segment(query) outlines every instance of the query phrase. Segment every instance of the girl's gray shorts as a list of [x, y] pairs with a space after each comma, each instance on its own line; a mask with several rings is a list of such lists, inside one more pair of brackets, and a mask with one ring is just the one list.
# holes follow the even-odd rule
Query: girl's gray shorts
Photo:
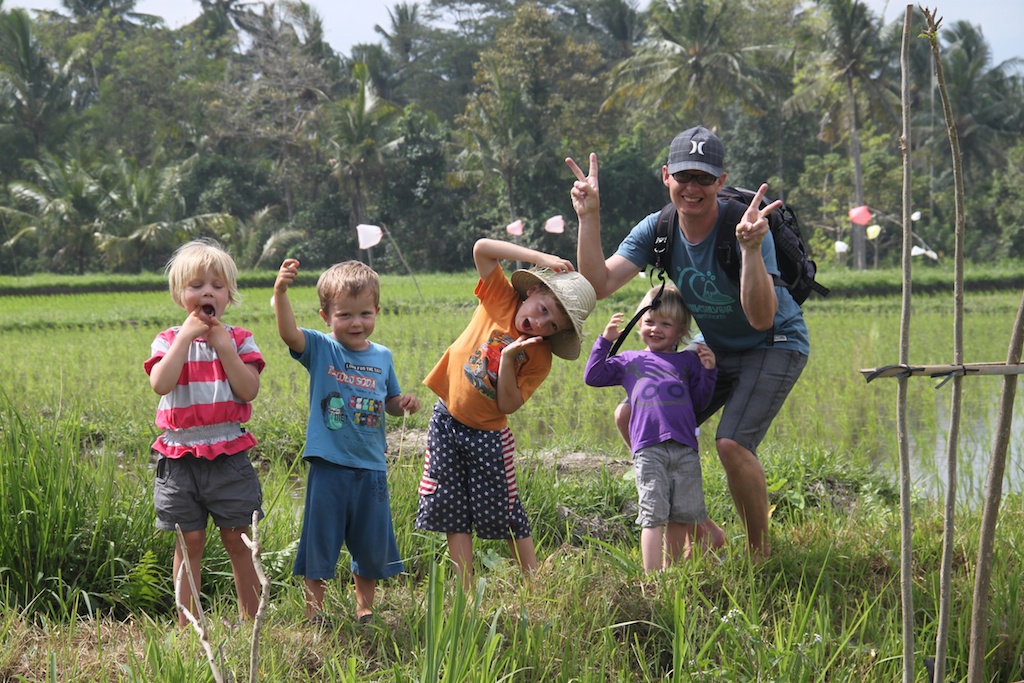
[[248, 457], [248, 450], [232, 455], [222, 455], [212, 460], [188, 456], [178, 458], [158, 457], [154, 490], [154, 503], [156, 511], [156, 527], [161, 530], [175, 530], [175, 524], [179, 524], [183, 532], [205, 530], [210, 516], [218, 528], [237, 528], [251, 525], [254, 510], [262, 517], [262, 493], [257, 474]]

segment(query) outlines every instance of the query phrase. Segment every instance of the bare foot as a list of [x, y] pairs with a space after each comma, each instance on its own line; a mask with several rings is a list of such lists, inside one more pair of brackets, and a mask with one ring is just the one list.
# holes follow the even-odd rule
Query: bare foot
[[723, 531], [710, 517], [696, 527], [695, 540], [698, 544], [706, 548], [715, 549], [722, 548], [726, 542], [726, 537]]

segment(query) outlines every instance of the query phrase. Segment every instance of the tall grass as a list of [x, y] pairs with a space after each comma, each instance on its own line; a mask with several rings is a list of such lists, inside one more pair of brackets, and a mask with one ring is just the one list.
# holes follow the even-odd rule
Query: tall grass
[[[896, 500], [892, 463], [894, 387], [881, 380], [866, 385], [857, 369], [894, 362], [896, 302], [874, 300], [812, 302], [805, 308], [814, 346], [808, 367], [760, 450], [771, 490], [773, 557], [755, 566], [741, 553], [743, 533], [713, 448], [714, 421], [700, 434], [708, 507], [731, 539], [725, 549], [652, 577], [642, 574], [635, 524], [635, 492], [625, 451], [609, 419], [620, 393], [583, 387], [581, 363], [555, 362], [550, 379], [511, 421], [519, 442], [520, 488], [534, 529], [541, 566], [532, 580], [521, 577], [502, 543], [476, 543], [478, 586], [468, 595], [456, 590], [441, 537], [413, 530], [427, 410], [389, 423], [390, 485], [398, 541], [408, 573], [380, 585], [374, 627], [357, 625], [346, 554], [326, 603], [339, 628], [321, 633], [303, 626], [301, 587], [290, 577], [305, 474], [302, 453], [309, 379], [276, 337], [267, 289], [249, 291], [224, 320], [251, 328], [268, 362], [251, 426], [261, 442], [256, 452], [268, 513], [260, 533], [274, 592], [260, 656], [262, 681], [336, 681], [833, 681], [896, 680], [901, 669]], [[209, 681], [202, 653], [190, 634], [176, 632], [169, 598], [172, 537], [154, 531], [149, 456], [156, 400], [141, 368], [154, 335], [181, 317], [163, 293], [39, 298], [26, 305], [0, 298], [0, 376], [4, 392], [0, 410], [0, 680], [131, 681]], [[386, 278], [376, 339], [393, 349], [403, 389], [432, 402], [420, 381], [468, 318], [472, 277], [418, 278], [426, 304], [408, 280]], [[944, 435], [944, 393], [924, 378], [911, 386], [911, 408], [919, 470], [915, 518], [915, 603], [921, 658], [934, 639], [941, 524], [933, 492], [941, 486], [932, 460]], [[1023, 603], [1024, 500], [1012, 485], [1004, 501], [991, 605], [988, 678], [999, 682], [1024, 679]], [[228, 561], [212, 533], [204, 560], [204, 600], [227, 667], [239, 680], [247, 674], [247, 626], [231, 629], [236, 606]], [[977, 520], [967, 493], [957, 536], [950, 664], [951, 681], [964, 677]], [[1001, 326], [1013, 318], [1016, 296], [984, 295], [968, 317], [967, 361], [1000, 359], [1005, 351]], [[911, 358], [921, 363], [948, 361], [943, 304], [924, 297], [916, 303]], [[985, 431], [993, 390], [979, 377], [965, 383], [965, 410], [977, 431]], [[630, 311], [647, 285], [639, 280], [600, 305], [587, 325], [591, 340], [614, 310]], [[293, 296], [301, 325], [320, 327], [312, 287], [297, 287]], [[1020, 477], [1020, 453], [1011, 454], [1010, 475]]]
[[[116, 459], [103, 450], [95, 451], [74, 420], [66, 420], [59, 410], [47, 422], [29, 424], [5, 394], [0, 394], [2, 453], [0, 460], [0, 562], [3, 574], [3, 587], [8, 604], [21, 606], [54, 617], [102, 611], [126, 600], [139, 599], [132, 607], [155, 607], [157, 594], [149, 592], [153, 576], [144, 571], [151, 564], [142, 560], [148, 554], [152, 557], [155, 545], [151, 543], [152, 515], [137, 506], [144, 493], [136, 474], [123, 471]], [[117, 543], [121, 539], [143, 541], [142, 547]]]

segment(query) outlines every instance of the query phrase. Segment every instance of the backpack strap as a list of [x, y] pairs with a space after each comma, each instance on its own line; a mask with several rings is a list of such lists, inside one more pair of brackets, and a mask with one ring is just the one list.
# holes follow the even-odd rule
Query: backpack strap
[[622, 331], [610, 350], [607, 357], [611, 357], [615, 355], [630, 332], [643, 315], [651, 310], [655, 310], [659, 307], [662, 295], [666, 285], [667, 279], [664, 270], [660, 270], [657, 276], [661, 283], [660, 288], [652, 299], [651, 303], [637, 311]]
[[656, 223], [654, 249], [654, 267], [664, 273], [669, 273], [672, 246], [674, 235], [678, 228], [678, 215], [674, 205], [670, 201], [661, 210]]
[[740, 278], [741, 259], [735, 239], [735, 227], [742, 219], [747, 207], [740, 202], [728, 198], [724, 203], [724, 212], [720, 218], [717, 226], [715, 248], [715, 256], [720, 266], [731, 280], [738, 283]]
[[[735, 236], [735, 228], [742, 219], [748, 207], [738, 201], [731, 199], [726, 199], [724, 212], [717, 227], [715, 250], [716, 259], [729, 278], [738, 284], [740, 279], [741, 258]], [[774, 346], [774, 325], [766, 333], [767, 346]], [[778, 286], [782, 283], [780, 277], [772, 275], [774, 284]]]

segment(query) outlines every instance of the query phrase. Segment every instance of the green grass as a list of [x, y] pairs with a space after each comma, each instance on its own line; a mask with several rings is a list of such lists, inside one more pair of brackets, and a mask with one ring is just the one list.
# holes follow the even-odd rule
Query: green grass
[[[858, 369], [897, 362], [899, 303], [895, 298], [814, 300], [805, 308], [814, 346], [810, 363], [762, 447], [772, 509], [772, 558], [753, 566], [742, 552], [742, 531], [712, 445], [713, 420], [700, 435], [708, 507], [730, 537], [726, 549], [652, 577], [642, 574], [628, 457], [610, 422], [620, 392], [583, 387], [583, 362], [556, 362], [551, 377], [511, 422], [519, 443], [520, 484], [542, 565], [533, 581], [522, 580], [501, 543], [476, 544], [478, 582], [470, 596], [458, 593], [441, 537], [413, 530], [427, 410], [389, 423], [390, 482], [397, 537], [408, 572], [379, 586], [376, 626], [360, 628], [344, 556], [326, 603], [338, 629], [318, 634], [302, 623], [302, 591], [290, 572], [299, 527], [305, 472], [301, 452], [307, 405], [307, 377], [276, 337], [267, 288], [244, 288], [242, 305], [229, 311], [224, 320], [251, 328], [268, 362], [253, 418], [267, 517], [260, 530], [273, 592], [260, 652], [261, 681], [891, 681], [901, 676], [898, 489], [895, 480], [895, 381], [864, 382]], [[0, 681], [212, 681], [196, 636], [173, 627], [169, 572], [172, 538], [154, 530], [149, 455], [156, 400], [141, 369], [154, 335], [181, 317], [164, 292], [98, 293], [0, 298], [0, 651]], [[432, 403], [420, 381], [469, 317], [473, 279], [466, 275], [416, 277], [424, 302], [410, 278], [386, 277], [375, 339], [392, 348], [403, 388]], [[934, 651], [941, 544], [940, 478], [934, 456], [942, 451], [949, 391], [922, 377], [909, 385], [915, 463], [914, 542], [915, 672], [924, 680], [920, 659]], [[965, 438], [954, 571], [950, 680], [964, 680], [981, 492], [998, 377], [965, 380]], [[1024, 501], [1020, 492], [1021, 454], [1013, 451], [997, 538], [985, 680], [1016, 681], [1024, 678], [1023, 593]], [[214, 533], [204, 558], [204, 599], [224, 666], [238, 681], [248, 677], [248, 627], [226, 628], [236, 613], [230, 567]], [[1004, 359], [1018, 294], [976, 294], [968, 298], [967, 361]], [[911, 350], [914, 363], [950, 361], [949, 307], [943, 297], [915, 297]], [[600, 305], [587, 325], [591, 340], [614, 310], [631, 310], [647, 284], [639, 280]], [[312, 286], [299, 286], [292, 294], [301, 325], [320, 326]]]

